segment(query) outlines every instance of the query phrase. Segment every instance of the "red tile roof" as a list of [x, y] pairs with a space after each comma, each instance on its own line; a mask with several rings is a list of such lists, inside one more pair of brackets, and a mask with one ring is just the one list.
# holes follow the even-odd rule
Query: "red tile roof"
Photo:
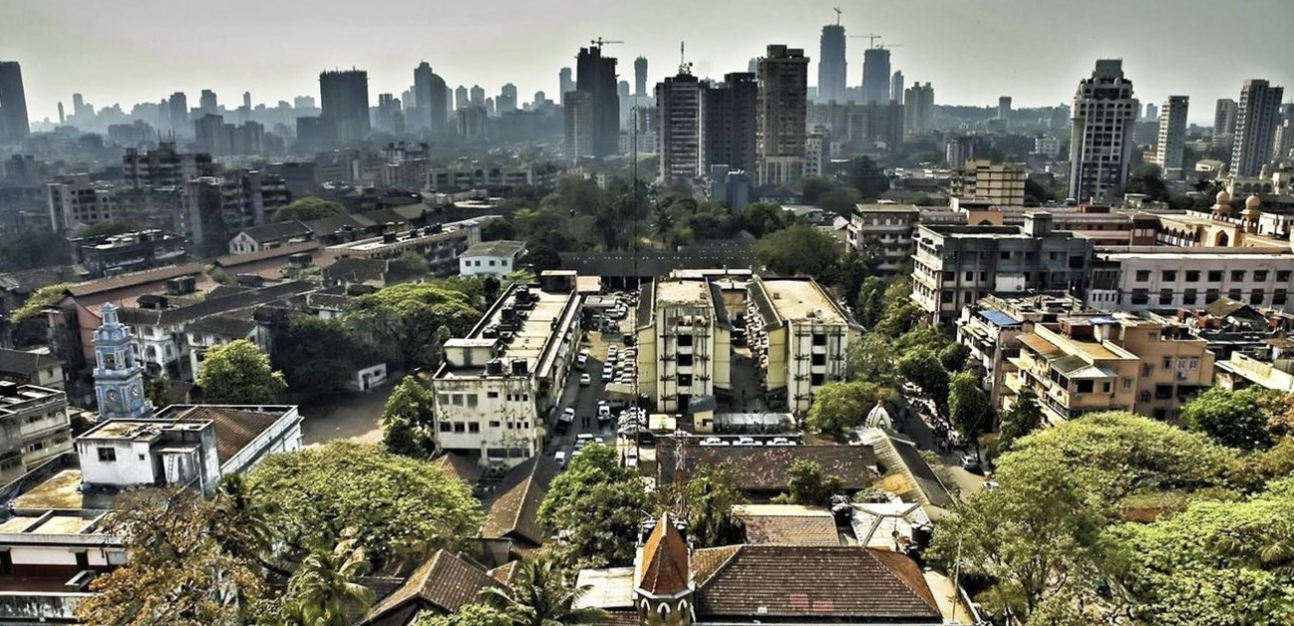
[[439, 613], [455, 613], [462, 607], [479, 601], [480, 592], [485, 588], [500, 586], [484, 569], [457, 556], [440, 549], [429, 559], [409, 576], [406, 583], [372, 609], [359, 624], [372, 624], [389, 614], [404, 608], [411, 602], [419, 602], [421, 608], [433, 608]]
[[168, 266], [144, 271], [107, 277], [77, 284], [68, 288], [68, 293], [73, 296], [84, 296], [104, 293], [126, 288], [161, 282], [183, 276], [203, 274], [202, 265], [194, 263], [180, 265]]
[[669, 515], [667, 513], [656, 525], [644, 547], [637, 585], [639, 589], [656, 596], [672, 595], [688, 589], [689, 581], [689, 557], [687, 545]]
[[275, 414], [242, 410], [228, 407], [209, 405], [199, 405], [175, 416], [175, 420], [209, 420], [214, 422], [219, 463], [223, 464], [227, 462], [268, 429], [282, 417], [282, 413]]

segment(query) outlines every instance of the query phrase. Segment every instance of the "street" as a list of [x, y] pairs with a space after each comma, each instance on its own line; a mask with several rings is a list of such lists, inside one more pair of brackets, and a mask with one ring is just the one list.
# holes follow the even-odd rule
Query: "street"
[[946, 486], [957, 491], [962, 498], [968, 496], [981, 488], [986, 479], [983, 475], [968, 471], [961, 466], [961, 452], [955, 450], [947, 453], [940, 453], [936, 437], [929, 424], [919, 416], [918, 407], [922, 401], [918, 400], [910, 404], [904, 396], [900, 401], [900, 407], [891, 417], [896, 428], [902, 436], [909, 438], [922, 450], [935, 452], [943, 462], [943, 466], [934, 468], [941, 478], [946, 478], [953, 483]]

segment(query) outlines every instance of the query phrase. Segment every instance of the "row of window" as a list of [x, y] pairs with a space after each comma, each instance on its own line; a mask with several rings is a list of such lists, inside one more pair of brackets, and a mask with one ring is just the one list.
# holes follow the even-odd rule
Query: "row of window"
[[[1198, 270], [1186, 270], [1182, 272], [1185, 282], [1199, 282], [1204, 273]], [[1225, 274], [1224, 270], [1209, 270], [1207, 274], [1207, 282], [1214, 283], [1222, 282]], [[1174, 282], [1178, 280], [1179, 270], [1161, 270], [1161, 282]], [[1276, 281], [1282, 283], [1289, 282], [1294, 274], [1291, 270], [1277, 270], [1275, 273]], [[1230, 270], [1230, 278], [1231, 282], [1245, 282], [1247, 270]], [[1136, 270], [1135, 275], [1136, 282], [1149, 282], [1152, 275], [1152, 270]], [[1269, 270], [1253, 270], [1253, 282], [1265, 282], [1269, 275]]]
[[[1222, 292], [1218, 289], [1209, 289], [1204, 292], [1202, 302], [1200, 292], [1194, 289], [1186, 289], [1182, 294], [1182, 305], [1208, 304], [1218, 299]], [[1129, 300], [1132, 305], [1146, 305], [1150, 303], [1150, 292], [1145, 289], [1133, 289]], [[1282, 288], [1272, 291], [1271, 306], [1284, 306], [1288, 301], [1288, 290]], [[1159, 290], [1158, 299], [1158, 305], [1173, 305], [1176, 293], [1173, 289], [1167, 288]], [[1249, 293], [1248, 302], [1252, 305], [1262, 305], [1266, 299], [1266, 293], [1260, 289], [1256, 289]], [[1233, 301], [1242, 302], [1245, 298], [1243, 290], [1238, 288], [1232, 288], [1227, 291], [1227, 297]]]
[[[481, 431], [481, 424], [477, 422], [447, 421], [439, 421], [438, 426], [439, 432], [448, 433], [458, 433], [479, 434]], [[528, 420], [524, 421], [508, 421], [490, 420], [487, 427], [494, 428], [505, 428], [509, 430], [529, 430], [531, 424]]]

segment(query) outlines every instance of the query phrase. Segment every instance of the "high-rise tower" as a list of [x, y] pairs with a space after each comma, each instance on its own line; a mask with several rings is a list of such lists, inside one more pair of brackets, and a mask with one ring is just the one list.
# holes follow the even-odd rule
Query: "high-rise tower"
[[604, 157], [614, 155], [619, 151], [619, 131], [620, 111], [616, 75], [617, 60], [613, 57], [603, 57], [601, 45], [594, 45], [587, 48], [582, 48], [577, 58], [576, 75], [576, 89], [588, 93], [592, 99], [592, 139], [594, 157]]
[[415, 114], [408, 121], [411, 128], [418, 130], [430, 131], [433, 127], [433, 109], [432, 82], [434, 74], [430, 65], [424, 61], [415, 68], [414, 75], [414, 86], [413, 90]]
[[1070, 155], [1070, 197], [1080, 202], [1106, 198], [1107, 193], [1125, 183], [1128, 176], [1133, 147], [1133, 132], [1140, 105], [1133, 95], [1133, 84], [1124, 76], [1121, 60], [1098, 60], [1090, 78], [1080, 81], [1073, 101]]
[[321, 104], [321, 121], [331, 129], [336, 141], [342, 144], [357, 143], [363, 141], [371, 130], [369, 114], [368, 81], [366, 71], [353, 69], [346, 71], [325, 71], [320, 74]]
[[903, 102], [905, 90], [905, 79], [904, 74], [900, 71], [895, 71], [892, 75], [890, 89], [890, 101], [899, 103]]
[[1258, 176], [1269, 160], [1273, 148], [1276, 129], [1280, 124], [1280, 106], [1284, 88], [1271, 86], [1267, 80], [1251, 79], [1244, 82], [1237, 109], [1235, 134], [1230, 172], [1235, 176], [1248, 177]]
[[1189, 101], [1188, 95], [1170, 96], [1160, 111], [1157, 146], [1155, 161], [1163, 170], [1165, 178], [1172, 180], [1180, 179], [1182, 174], [1183, 158]]
[[0, 61], [0, 141], [18, 141], [30, 134], [30, 127], [21, 68], [19, 62]]
[[667, 182], [679, 180], [689, 182], [703, 174], [704, 152], [703, 102], [705, 88], [684, 64], [677, 76], [667, 78], [656, 86], [655, 92], [658, 119], [657, 130], [660, 180]]
[[862, 99], [864, 103], [887, 103], [890, 99], [890, 87], [891, 75], [890, 50], [879, 47], [866, 49], [864, 56], [864, 62], [862, 88]]
[[559, 72], [559, 94], [564, 94], [568, 92], [576, 90], [577, 87], [573, 75], [571, 67], [563, 67]]
[[648, 60], [644, 57], [640, 56], [635, 59], [634, 65], [635, 75], [635, 91], [633, 95], [643, 97], [648, 96], [647, 89], [647, 82]]
[[846, 34], [843, 26], [836, 24], [823, 26], [820, 41], [820, 57], [818, 65], [818, 100], [822, 102], [834, 101], [841, 103], [846, 101], [847, 66], [846, 51]]
[[[758, 180], [761, 185], [779, 185], [802, 178], [806, 144], [807, 88], [808, 59], [802, 49], [793, 49], [783, 45], [768, 45], [766, 56], [759, 59], [758, 66], [757, 136]], [[885, 82], [888, 89], [888, 69]]]
[[706, 89], [704, 96], [705, 115], [703, 119], [705, 172], [713, 165], [728, 165], [731, 170], [755, 171], [757, 166], [757, 142], [759, 85], [754, 73], [726, 73], [723, 83]]

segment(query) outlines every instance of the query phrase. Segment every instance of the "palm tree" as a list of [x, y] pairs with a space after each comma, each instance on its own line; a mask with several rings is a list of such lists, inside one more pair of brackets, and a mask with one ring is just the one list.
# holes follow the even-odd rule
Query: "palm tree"
[[603, 611], [595, 608], [574, 608], [574, 604], [588, 591], [589, 587], [571, 588], [566, 583], [564, 574], [554, 561], [548, 558], [521, 561], [514, 574], [511, 584], [505, 588], [488, 588], [482, 591], [483, 599], [509, 616], [515, 626], [574, 626], [598, 622], [603, 616]]
[[359, 613], [368, 609], [374, 599], [372, 590], [357, 582], [358, 578], [367, 572], [369, 565], [365, 558], [363, 549], [345, 532], [344, 537], [332, 550], [314, 549], [305, 559], [289, 583], [290, 612], [302, 626], [350, 626], [352, 613]]

